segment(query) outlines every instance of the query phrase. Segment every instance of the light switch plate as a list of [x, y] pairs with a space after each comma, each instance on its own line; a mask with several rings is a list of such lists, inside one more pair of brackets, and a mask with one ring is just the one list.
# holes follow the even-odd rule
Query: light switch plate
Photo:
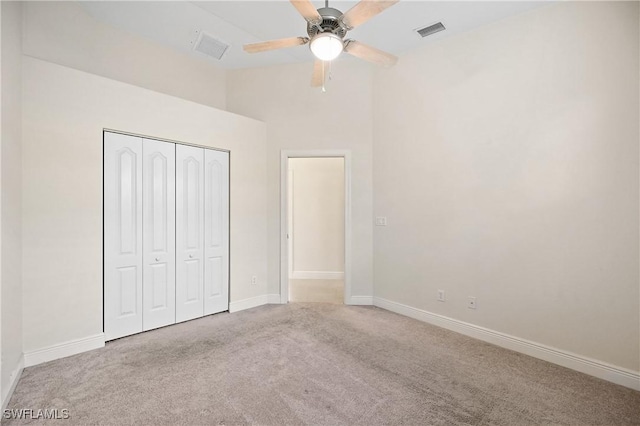
[[385, 217], [376, 217], [375, 220], [375, 225], [378, 226], [387, 226], [387, 218]]

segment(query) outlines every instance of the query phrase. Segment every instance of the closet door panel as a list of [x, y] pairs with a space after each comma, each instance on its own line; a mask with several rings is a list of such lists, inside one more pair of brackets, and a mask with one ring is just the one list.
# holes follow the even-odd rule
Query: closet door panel
[[143, 330], [148, 330], [175, 323], [175, 200], [175, 144], [153, 140], [143, 139], [143, 206], [144, 218], [143, 227], [144, 249], [143, 262], [144, 266], [143, 279]]
[[143, 271], [142, 264], [142, 138], [104, 132], [104, 299], [105, 339], [110, 340], [143, 331], [142, 284]]
[[204, 194], [204, 149], [180, 145], [176, 145], [176, 293], [176, 323], [203, 316], [204, 310], [204, 268], [203, 264]]
[[204, 294], [204, 314], [206, 315], [228, 310], [229, 266], [229, 153], [211, 150], [205, 150], [205, 185], [204, 236]]

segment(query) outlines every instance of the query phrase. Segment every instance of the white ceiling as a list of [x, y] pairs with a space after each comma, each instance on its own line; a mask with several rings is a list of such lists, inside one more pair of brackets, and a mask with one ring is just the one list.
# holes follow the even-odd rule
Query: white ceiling
[[[82, 7], [97, 20], [112, 26], [131, 32], [192, 55], [198, 56], [227, 69], [254, 67], [286, 63], [312, 61], [312, 56], [307, 46], [303, 46], [255, 54], [247, 54], [242, 49], [243, 44], [280, 38], [299, 36], [306, 36], [306, 22], [287, 0], [236, 1], [91, 1], [81, 2]], [[462, 2], [454, 1], [417, 1], [403, 0], [361, 26], [349, 32], [347, 36], [391, 53], [398, 54], [479, 26], [541, 6], [546, 2], [512, 1], [483, 2], [479, 1]], [[216, 60], [193, 50], [193, 46], [200, 31], [207, 33], [231, 45], [221, 60]], [[444, 31], [422, 39], [414, 30], [440, 21], [447, 27]], [[354, 5], [356, 1], [330, 1], [329, 5], [344, 12]], [[324, 7], [324, 1], [312, 1], [316, 7]]]

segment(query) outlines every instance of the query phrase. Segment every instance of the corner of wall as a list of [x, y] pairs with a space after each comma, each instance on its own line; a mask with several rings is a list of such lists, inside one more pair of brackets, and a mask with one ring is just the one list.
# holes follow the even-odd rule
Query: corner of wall
[[21, 2], [1, 2], [0, 6], [1, 76], [1, 105], [0, 112], [1, 120], [0, 153], [0, 238], [1, 242], [0, 259], [0, 349], [2, 363], [0, 367], [0, 394], [2, 407], [6, 406], [18, 381], [24, 365], [23, 350], [22, 307], [22, 204], [21, 200], [22, 148], [22, 44], [23, 6]]
[[19, 381], [24, 368], [24, 356], [21, 356], [19, 361], [17, 365], [11, 373], [7, 381], [7, 384], [2, 386], [2, 391], [0, 401], [0, 410], [3, 411], [7, 406]]
[[[0, 177], [2, 172], [1, 159], [2, 161], [2, 140], [3, 142], [2, 133], [2, 124], [1, 119], [3, 110], [1, 101], [2, 97], [2, 89], [1, 78], [0, 81]], [[1, 320], [2, 308], [1, 310], [2, 302], [1, 290], [2, 288], [2, 241], [0, 237], [0, 318]], [[2, 39], [2, 6], [0, 3], [0, 70], [2, 70], [2, 51], [1, 47]], [[1, 227], [2, 219], [2, 200], [1, 202], [2, 194], [2, 189], [0, 184], [0, 234], [1, 236], [2, 225]], [[4, 388], [1, 378], [1, 372], [0, 374], [0, 399], [2, 395]], [[2, 349], [2, 338], [1, 325], [0, 328], [0, 354]], [[2, 370], [2, 359], [0, 355], [0, 373]], [[0, 400], [0, 403], [4, 409], [3, 399]]]

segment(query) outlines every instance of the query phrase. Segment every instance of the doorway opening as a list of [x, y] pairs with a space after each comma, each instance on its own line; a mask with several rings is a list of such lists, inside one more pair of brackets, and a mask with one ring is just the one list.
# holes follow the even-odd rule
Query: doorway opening
[[282, 155], [281, 198], [282, 235], [281, 242], [281, 302], [312, 302], [348, 304], [350, 297], [349, 266], [350, 206], [350, 157], [347, 151], [334, 151], [290, 152], [284, 151]]

